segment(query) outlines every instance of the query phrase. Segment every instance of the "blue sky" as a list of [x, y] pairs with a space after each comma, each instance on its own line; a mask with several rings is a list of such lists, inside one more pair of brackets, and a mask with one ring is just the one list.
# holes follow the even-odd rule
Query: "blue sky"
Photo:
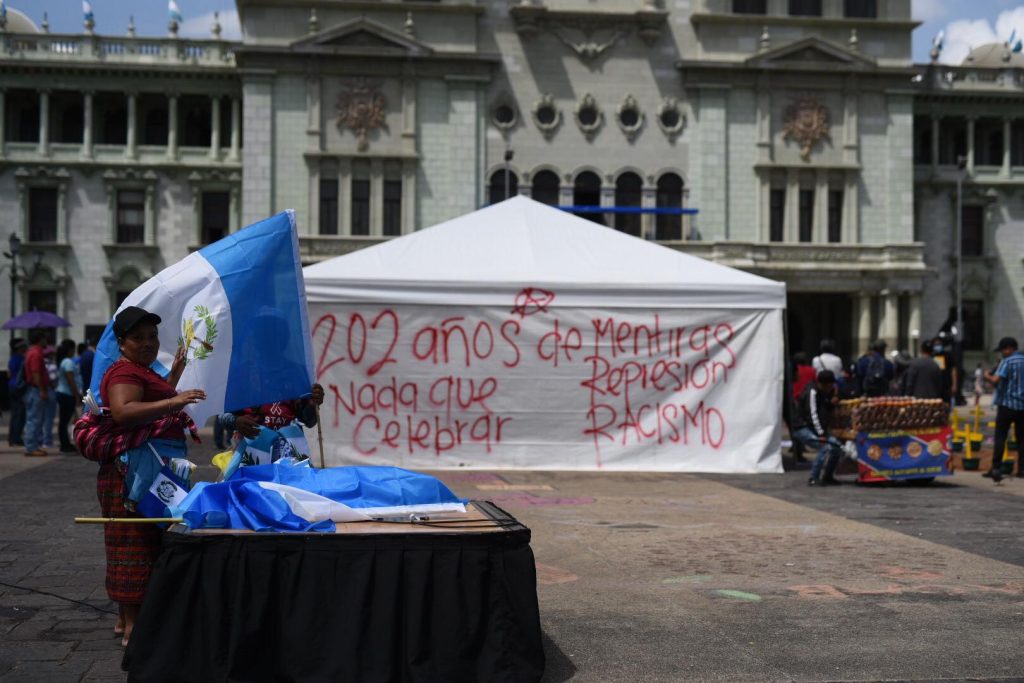
[[[942, 61], [949, 63], [959, 63], [971, 47], [998, 40], [1006, 40], [1013, 29], [1024, 36], [1024, 4], [1018, 0], [912, 0], [913, 17], [924, 23], [914, 32], [914, 61], [927, 62], [932, 38], [942, 29], [946, 35]], [[97, 32], [103, 34], [120, 34], [126, 31], [129, 16], [133, 15], [139, 35], [165, 35], [168, 17], [166, 0], [92, 0]], [[208, 37], [214, 11], [219, 11], [225, 38], [239, 38], [237, 14], [232, 0], [178, 0], [185, 21], [180, 33], [187, 36]], [[51, 31], [57, 33], [73, 33], [82, 31], [82, 0], [8, 0], [8, 6], [26, 12], [37, 24], [41, 23], [43, 11], [47, 12]]]

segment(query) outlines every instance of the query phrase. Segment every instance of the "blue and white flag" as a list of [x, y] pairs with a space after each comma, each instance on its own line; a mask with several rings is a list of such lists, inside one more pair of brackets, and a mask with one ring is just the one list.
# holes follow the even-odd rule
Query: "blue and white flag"
[[229, 480], [217, 483], [199, 482], [179, 505], [170, 506], [170, 514], [182, 518], [190, 528], [224, 528], [260, 531], [335, 531], [335, 522], [366, 520], [376, 517], [401, 516], [407, 519], [410, 514], [446, 512], [465, 512], [465, 500], [459, 498], [435, 477], [394, 467], [348, 467], [313, 469], [305, 461], [297, 465], [288, 464], [256, 465], [239, 469]]
[[[208, 398], [185, 409], [200, 426], [209, 416], [277, 401], [295, 399], [308, 394], [314, 380], [311, 336], [293, 211], [289, 210], [236, 232], [192, 254], [143, 283], [126, 298], [119, 309], [136, 305], [163, 318], [159, 326], [160, 352], [155, 369], [165, 376], [179, 344], [186, 348], [187, 364], [176, 387], [180, 390], [203, 389]], [[91, 385], [92, 396], [99, 400], [99, 387], [104, 373], [121, 354], [110, 322], [97, 345]]]
[[176, 0], [169, 0], [168, 9], [170, 20], [179, 23], [179, 24], [183, 22], [182, 14], [179, 6]]
[[6, 25], [7, 17], [7, 13], [6, 0], [0, 0], [0, 22]]
[[83, 16], [85, 22], [89, 22], [94, 20], [93, 9], [90, 0], [83, 0], [82, 4]]

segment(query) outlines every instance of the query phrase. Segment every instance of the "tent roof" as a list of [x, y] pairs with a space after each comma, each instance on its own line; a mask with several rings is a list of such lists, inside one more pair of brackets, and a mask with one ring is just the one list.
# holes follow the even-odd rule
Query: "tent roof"
[[415, 233], [303, 268], [309, 301], [371, 301], [397, 303], [508, 304], [508, 291], [531, 287], [549, 289], [558, 295], [552, 305], [649, 307], [784, 308], [785, 285], [624, 234], [522, 196], [518, 196]]

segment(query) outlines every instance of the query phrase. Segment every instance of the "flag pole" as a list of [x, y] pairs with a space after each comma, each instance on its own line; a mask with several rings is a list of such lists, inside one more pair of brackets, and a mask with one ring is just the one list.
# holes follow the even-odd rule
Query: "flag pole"
[[315, 403], [314, 404], [317, 422], [317, 433], [318, 437], [321, 469], [325, 468], [324, 450], [319, 405]]
[[179, 523], [183, 522], [183, 518], [130, 518], [108, 517], [91, 518], [87, 517], [75, 517], [73, 522], [88, 524], [111, 523]]

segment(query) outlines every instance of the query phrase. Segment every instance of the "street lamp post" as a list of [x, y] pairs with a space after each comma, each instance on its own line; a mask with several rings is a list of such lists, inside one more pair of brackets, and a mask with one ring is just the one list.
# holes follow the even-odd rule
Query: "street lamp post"
[[[12, 233], [9, 237], [9, 251], [2, 254], [11, 261], [10, 268], [10, 314], [12, 318], [16, 315], [16, 290], [18, 275], [18, 267], [17, 260], [20, 252], [21, 240], [16, 233]], [[13, 328], [10, 332], [10, 340], [13, 341], [14, 335]]]
[[962, 308], [962, 240], [963, 236], [962, 215], [962, 186], [967, 159], [963, 156], [957, 156], [957, 185], [956, 208], [956, 233], [955, 240], [956, 268], [955, 297], [956, 315], [954, 335], [954, 340], [962, 344], [963, 339]]

